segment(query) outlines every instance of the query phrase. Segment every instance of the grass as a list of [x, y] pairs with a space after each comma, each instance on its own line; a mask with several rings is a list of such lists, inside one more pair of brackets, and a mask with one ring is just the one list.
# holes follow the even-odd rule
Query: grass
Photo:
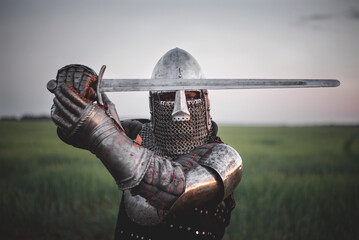
[[339, 127], [224, 127], [220, 133], [224, 141], [229, 143], [239, 151], [244, 161], [244, 175], [239, 187], [234, 193], [238, 203], [225, 239], [355, 239], [359, 236], [359, 232], [357, 227], [359, 214], [359, 147], [358, 128]]
[[99, 161], [91, 153], [68, 146], [57, 139], [55, 126], [49, 122], [1, 122], [0, 129], [2, 136], [0, 142], [0, 203], [1, 233], [5, 239], [112, 239], [114, 234], [114, 225], [121, 196], [113, 180]]
[[[232, 215], [230, 227], [226, 231], [225, 239], [356, 239], [359, 235], [358, 225], [359, 209], [359, 127], [221, 127], [219, 133], [224, 141], [238, 150], [244, 160], [244, 174], [241, 182], [235, 193], [237, 205]], [[57, 138], [55, 126], [50, 121], [7, 122], [1, 121], [0, 129], [0, 239], [113, 239], [116, 219], [121, 194], [109, 173], [93, 155], [83, 150], [78, 150], [63, 143]]]

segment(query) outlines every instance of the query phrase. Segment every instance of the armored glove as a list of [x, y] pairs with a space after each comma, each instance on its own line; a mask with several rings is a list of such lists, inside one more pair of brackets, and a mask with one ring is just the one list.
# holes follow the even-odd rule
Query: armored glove
[[[80, 96], [85, 98], [91, 101], [95, 101], [97, 98], [95, 89], [98, 79], [96, 72], [90, 68], [86, 66], [77, 64], [71, 64], [65, 66], [58, 70], [56, 80], [51, 80], [50, 82], [53, 84], [52, 89], [47, 88], [51, 91], [53, 91], [62, 84], [66, 84], [72, 87]], [[58, 129], [57, 133], [60, 139], [69, 144], [79, 148], [87, 148], [83, 144], [83, 142], [75, 136], [64, 133], [62, 129]], [[122, 129], [116, 110], [113, 103], [109, 100], [105, 94], [101, 97], [103, 97], [108, 115], [115, 120], [119, 127]], [[60, 115], [55, 105], [53, 105], [52, 110], [52, 115]], [[66, 121], [60, 121], [65, 123]]]
[[96, 89], [96, 85], [98, 77], [95, 71], [88, 67], [83, 65], [75, 64], [72, 64], [65, 66], [58, 70], [56, 80], [58, 86], [64, 83], [66, 83], [74, 88], [79, 94], [79, 95], [84, 97], [93, 101], [96, 99], [96, 91], [93, 89]]
[[103, 108], [77, 93], [73, 87], [65, 83], [58, 86], [55, 92], [54, 104], [55, 104], [57, 111], [52, 113], [52, 119], [67, 139], [76, 139], [75, 146], [79, 145], [83, 148], [88, 149], [100, 159], [115, 179], [121, 189], [126, 189], [136, 186], [143, 177], [147, 168], [151, 161], [152, 156], [152, 152], [144, 148], [141, 148], [119, 130], [113, 119], [108, 116]]

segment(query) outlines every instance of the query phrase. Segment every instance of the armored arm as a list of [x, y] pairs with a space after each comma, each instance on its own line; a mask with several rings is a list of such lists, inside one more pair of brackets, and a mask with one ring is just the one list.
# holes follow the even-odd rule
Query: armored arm
[[108, 116], [103, 108], [78, 94], [74, 88], [66, 84], [62, 84], [56, 88], [54, 101], [57, 111], [52, 113], [52, 118], [55, 123], [60, 129], [62, 134], [68, 139], [76, 140], [76, 145], [81, 144], [82, 148], [88, 149], [100, 159], [112, 175], [121, 189], [126, 189], [131, 188], [139, 184], [145, 173], [150, 163], [153, 156], [153, 152], [141, 147], [136, 143], [127, 137], [118, 127], [114, 120]]
[[[182, 156], [175, 161], [165, 157], [156, 156], [153, 152], [142, 147], [125, 135], [119, 128], [115, 121], [107, 115], [103, 108], [78, 94], [75, 89], [67, 84], [62, 84], [56, 89], [54, 103], [57, 110], [52, 113], [52, 119], [59, 127], [64, 136], [70, 139], [75, 139], [80, 142], [82, 147], [91, 151], [101, 160], [116, 181], [120, 189], [125, 190], [125, 196], [129, 199], [126, 204], [127, 213], [134, 221], [145, 225], [158, 222], [169, 212], [175, 212], [193, 206], [197, 206], [210, 200], [215, 200], [219, 202], [224, 198], [229, 195], [240, 181], [242, 169], [242, 162], [237, 152], [232, 148], [223, 144], [209, 144], [198, 147], [191, 152]], [[140, 222], [147, 218], [140, 214], [141, 210], [145, 215], [152, 211], [151, 221]], [[149, 204], [139, 207], [136, 203], [144, 201]], [[137, 199], [139, 195], [142, 199]]]
[[[219, 202], [231, 194], [240, 181], [242, 174], [242, 161], [238, 153], [231, 147], [225, 144], [213, 143], [200, 146], [189, 153], [185, 154], [175, 161], [170, 161], [164, 157], [155, 157], [139, 186], [131, 192], [142, 195], [147, 198], [153, 205], [167, 209], [171, 209], [172, 212], [199, 205], [207, 201], [211, 200]], [[169, 195], [173, 195], [175, 197], [165, 198]], [[185, 181], [185, 187], [181, 183]], [[150, 199], [151, 195], [156, 196]]]
[[242, 174], [242, 161], [239, 155], [234, 149], [227, 145], [215, 143], [199, 146], [191, 152], [182, 156], [177, 161], [171, 161], [163, 157], [155, 157], [151, 163], [143, 179], [138, 186], [125, 192], [125, 205], [127, 214], [133, 221], [142, 225], [154, 225], [160, 222], [170, 213], [174, 213], [209, 202], [218, 203], [231, 194], [240, 181]]

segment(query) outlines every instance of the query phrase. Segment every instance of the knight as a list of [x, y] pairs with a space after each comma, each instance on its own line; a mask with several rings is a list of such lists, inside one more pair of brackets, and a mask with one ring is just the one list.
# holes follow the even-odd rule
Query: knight
[[[115, 239], [222, 239], [225, 229], [229, 225], [231, 213], [235, 206], [233, 192], [241, 180], [242, 172], [242, 160], [237, 151], [221, 141], [217, 134], [218, 126], [211, 120], [208, 91], [204, 89], [168, 91], [151, 91], [149, 95], [151, 120], [136, 119], [120, 121], [113, 103], [103, 93], [104, 105], [96, 103], [95, 89], [98, 77], [93, 70], [85, 66], [71, 64], [58, 70], [54, 102], [51, 112], [52, 119], [58, 127], [57, 133], [61, 140], [75, 147], [89, 150], [99, 158], [113, 177], [119, 188], [123, 192], [116, 226]], [[200, 65], [189, 53], [178, 47], [167, 52], [158, 62], [153, 70], [152, 79], [163, 78], [177, 80], [183, 78], [189, 79], [204, 78]]]

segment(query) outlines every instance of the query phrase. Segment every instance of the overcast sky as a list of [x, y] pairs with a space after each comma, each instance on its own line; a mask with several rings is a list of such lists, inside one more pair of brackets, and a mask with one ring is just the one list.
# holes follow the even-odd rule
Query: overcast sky
[[[104, 78], [149, 78], [156, 63], [162, 55], [172, 48], [179, 47], [191, 53], [201, 65], [207, 78], [335, 78], [341, 81], [341, 87], [321, 89], [232, 90], [210, 91], [213, 120], [222, 123], [257, 124], [359, 124], [359, 1], [354, 0], [151, 0], [53, 1], [49, 0], [0, 0], [0, 71], [1, 75], [0, 98], [0, 116], [31, 114], [49, 114], [53, 95], [46, 90], [47, 81], [54, 78], [58, 69], [70, 63], [81, 63], [98, 71], [103, 64], [108, 65]], [[149, 117], [148, 93], [131, 93], [109, 94], [116, 105], [121, 118], [134, 117]]]

